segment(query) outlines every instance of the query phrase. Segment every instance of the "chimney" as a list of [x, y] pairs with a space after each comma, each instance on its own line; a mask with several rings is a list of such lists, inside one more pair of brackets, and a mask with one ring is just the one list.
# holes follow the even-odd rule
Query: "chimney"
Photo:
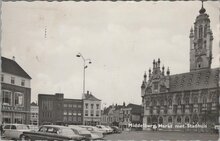
[[13, 61], [15, 61], [15, 56], [12, 57]]

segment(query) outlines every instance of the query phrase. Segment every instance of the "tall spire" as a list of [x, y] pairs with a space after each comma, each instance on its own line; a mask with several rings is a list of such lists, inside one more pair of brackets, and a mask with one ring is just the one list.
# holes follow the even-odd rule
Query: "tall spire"
[[204, 0], [200, 0], [202, 1], [202, 6], [199, 12], [200, 14], [204, 14], [206, 11], [204, 7], [203, 8], [203, 4]]

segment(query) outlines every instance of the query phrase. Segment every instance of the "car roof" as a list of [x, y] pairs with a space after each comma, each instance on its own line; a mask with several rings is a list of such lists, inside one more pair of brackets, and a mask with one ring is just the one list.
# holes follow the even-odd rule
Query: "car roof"
[[24, 124], [13, 124], [9, 123], [11, 124], [4, 124], [4, 126], [9, 125], [15, 125], [15, 126], [19, 125], [23, 125], [28, 126]]
[[40, 127], [51, 127], [65, 129], [70, 129], [70, 128], [66, 126], [54, 125], [43, 125]]

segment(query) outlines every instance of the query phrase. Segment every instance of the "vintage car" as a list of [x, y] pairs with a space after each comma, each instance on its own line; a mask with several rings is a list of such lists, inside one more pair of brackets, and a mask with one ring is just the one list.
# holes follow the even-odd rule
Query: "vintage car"
[[103, 138], [103, 135], [98, 134], [90, 132], [90, 131], [85, 128], [81, 127], [77, 125], [69, 125], [68, 127], [72, 128], [74, 130], [79, 133], [79, 135], [83, 136], [87, 139], [85, 140], [99, 140]]
[[84, 128], [91, 132], [91, 133], [95, 134], [99, 136], [99, 138], [103, 138], [104, 137], [103, 134], [105, 134], [106, 131], [105, 131], [94, 126], [82, 125], [80, 127]]
[[31, 131], [28, 127], [27, 125], [21, 124], [5, 124], [3, 130], [3, 135], [6, 139], [10, 139], [14, 140], [21, 139], [21, 138], [23, 134], [23, 132], [27, 131]]
[[100, 129], [105, 131], [105, 134], [109, 134], [113, 132], [114, 131], [110, 128], [106, 126], [102, 125], [96, 125], [96, 127]]
[[42, 125], [36, 133], [36, 131], [28, 132], [23, 132], [22, 140], [43, 140], [52, 141], [56, 140], [60, 141], [67, 140], [73, 140], [78, 141], [86, 139], [75, 132], [75, 131], [70, 128], [65, 126], [53, 125]]
[[113, 128], [113, 133], [121, 133], [122, 132], [121, 129], [116, 126], [111, 126], [112, 130]]

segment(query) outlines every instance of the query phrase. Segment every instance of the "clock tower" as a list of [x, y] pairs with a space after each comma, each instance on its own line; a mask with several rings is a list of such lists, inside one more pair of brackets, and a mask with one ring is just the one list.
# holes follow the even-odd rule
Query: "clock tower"
[[203, 6], [203, 1], [202, 3], [202, 7], [199, 12], [199, 14], [196, 18], [196, 20], [194, 24], [194, 30], [192, 27], [190, 31], [190, 37], [189, 35], [190, 41], [190, 71], [193, 71], [202, 69], [206, 69], [211, 68], [212, 56], [212, 46], [213, 36], [212, 32], [210, 28], [210, 22], [209, 15], [208, 15], [205, 13], [206, 11], [204, 7]]

